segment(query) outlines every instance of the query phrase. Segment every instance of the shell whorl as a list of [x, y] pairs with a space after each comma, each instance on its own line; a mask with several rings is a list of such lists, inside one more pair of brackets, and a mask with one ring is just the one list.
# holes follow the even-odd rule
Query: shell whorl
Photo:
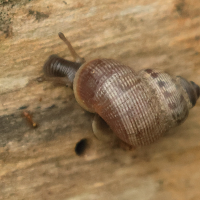
[[66, 60], [57, 56], [58, 55], [51, 55], [44, 65], [43, 69], [45, 76], [50, 77], [68, 77], [69, 81], [73, 82], [75, 75], [75, 74], [81, 65], [81, 63], [78, 63]]
[[189, 109], [195, 106], [196, 102], [198, 99], [200, 95], [200, 88], [197, 84], [192, 81], [190, 81], [190, 82], [183, 78], [184, 77], [177, 76], [177, 80], [180, 84], [185, 94], [185, 99], [187, 100], [187, 104]]
[[154, 94], [158, 97], [157, 99], [159, 103], [164, 116], [165, 116], [165, 123], [168, 129], [177, 125], [181, 124], [187, 118], [189, 111], [189, 109], [187, 103], [187, 97], [186, 99], [183, 90], [182, 92], [181, 85], [177, 82], [176, 78], [174, 78], [168, 74], [166, 73], [151, 69], [140, 70], [139, 75], [145, 80], [147, 87], [148, 87], [152, 89], [152, 94]]

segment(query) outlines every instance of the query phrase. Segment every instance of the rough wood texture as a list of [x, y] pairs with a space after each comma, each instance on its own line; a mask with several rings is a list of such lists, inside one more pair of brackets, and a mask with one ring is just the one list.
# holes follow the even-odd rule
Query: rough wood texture
[[[103, 0], [85, 1], [25, 0], [12, 1], [8, 0], [0, 0], [0, 61], [0, 154], [0, 199], [38, 199], [100, 200], [113, 199], [125, 200], [129, 199], [146, 200], [199, 200], [200, 174], [200, 116], [200, 101], [191, 111], [189, 117], [185, 123], [171, 131], [164, 137], [154, 144], [131, 151], [125, 151], [110, 144], [103, 143], [95, 139], [92, 133], [91, 122], [93, 115], [82, 110], [75, 100], [71, 89], [45, 82], [41, 83], [37, 82], [36, 78], [42, 75], [42, 65], [49, 55], [56, 54], [71, 59], [70, 55], [62, 41], [58, 38], [57, 33], [61, 31], [65, 34], [75, 47], [78, 53], [87, 60], [99, 57], [113, 58], [138, 70], [144, 68], [158, 68], [175, 75], [179, 75], [200, 84], [200, 59], [199, 55], [200, 47], [200, 2], [189, 0], [147, 0], [129, 1]], [[75, 154], [75, 145], [83, 138], [87, 139], [85, 154], [81, 157]], [[28, 111], [32, 113], [33, 119], [39, 125], [35, 129], [30, 126], [22, 115], [22, 111]]]

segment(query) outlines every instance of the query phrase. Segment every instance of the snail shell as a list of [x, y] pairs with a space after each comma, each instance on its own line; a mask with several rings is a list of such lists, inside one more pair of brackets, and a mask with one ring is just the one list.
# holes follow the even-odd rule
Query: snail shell
[[[73, 83], [73, 88], [76, 100], [84, 109], [90, 112], [97, 113], [108, 125], [115, 134], [123, 141], [133, 146], [139, 146], [152, 143], [171, 128], [180, 124], [187, 118], [189, 111], [195, 104], [200, 94], [200, 87], [193, 82], [189, 82], [183, 78], [170, 76], [169, 74], [152, 69], [146, 69], [136, 72], [131, 68], [116, 61], [111, 59], [96, 59], [79, 65]], [[48, 69], [53, 68], [54, 74], [61, 69], [57, 64], [50, 62], [50, 64], [45, 64], [44, 72], [48, 71]], [[66, 72], [64, 76], [69, 76]]]
[[121, 64], [115, 60], [107, 59], [97, 59], [86, 63], [76, 72], [74, 83], [74, 93], [77, 101], [86, 111], [97, 113], [106, 121], [109, 126], [118, 137], [125, 142], [134, 146], [138, 146], [152, 143], [172, 127], [180, 124], [188, 117], [189, 109], [193, 107], [199, 95], [199, 86], [196, 91], [192, 84], [180, 77], [173, 78], [166, 73], [150, 69], [141, 70], [138, 73], [129, 67]]

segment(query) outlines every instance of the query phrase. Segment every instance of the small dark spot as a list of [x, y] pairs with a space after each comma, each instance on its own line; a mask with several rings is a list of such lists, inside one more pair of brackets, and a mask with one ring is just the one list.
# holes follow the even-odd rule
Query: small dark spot
[[20, 107], [19, 106], [19, 110], [22, 110], [27, 108], [30, 107], [25, 105]]
[[67, 2], [65, 1], [62, 2], [66, 5], [67, 5]]
[[184, 13], [185, 8], [184, 10], [185, 6], [185, 0], [178, 0], [176, 4], [175, 3], [175, 8], [177, 12], [181, 15], [185, 14]]
[[166, 90], [163, 94], [165, 98], [168, 98], [172, 96], [173, 95], [169, 92], [167, 91]]
[[169, 103], [168, 106], [171, 110], [173, 110], [178, 107], [177, 106], [175, 103]]
[[158, 77], [158, 73], [152, 71], [154, 70], [151, 69], [145, 69], [145, 70], [149, 75], [150, 73], [152, 78], [157, 78]]
[[29, 11], [29, 15], [33, 15], [35, 12], [36, 11], [30, 10]]
[[47, 109], [52, 109], [56, 107], [56, 105], [54, 104], [52, 105], [51, 106], [46, 108]]
[[200, 40], [200, 36], [195, 36], [195, 40], [198, 40], [196, 41]]
[[152, 73], [151, 74], [152, 79], [153, 78], [157, 78], [158, 77], [158, 73], [154, 72]]
[[39, 21], [45, 19], [49, 17], [49, 15], [41, 12], [36, 11], [36, 20]]
[[157, 82], [159, 87], [164, 87], [166, 83], [163, 81], [159, 81]]
[[86, 153], [85, 152], [89, 145], [87, 139], [83, 139], [81, 140], [76, 144], [75, 148], [75, 152], [78, 156], [82, 156]]
[[145, 71], [149, 74], [151, 74], [153, 72], [152, 69], [146, 69]]
[[34, 18], [38, 21], [45, 19], [49, 17], [49, 15], [41, 12], [35, 11], [30, 9], [29, 11], [29, 15], [32, 15], [36, 17]]

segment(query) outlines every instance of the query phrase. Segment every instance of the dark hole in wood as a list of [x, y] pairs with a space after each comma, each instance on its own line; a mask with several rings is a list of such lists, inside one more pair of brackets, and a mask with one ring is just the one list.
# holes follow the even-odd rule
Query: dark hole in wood
[[75, 151], [78, 156], [83, 156], [85, 154], [86, 150], [89, 146], [88, 141], [87, 139], [83, 139], [81, 140], [77, 143], [75, 147]]

